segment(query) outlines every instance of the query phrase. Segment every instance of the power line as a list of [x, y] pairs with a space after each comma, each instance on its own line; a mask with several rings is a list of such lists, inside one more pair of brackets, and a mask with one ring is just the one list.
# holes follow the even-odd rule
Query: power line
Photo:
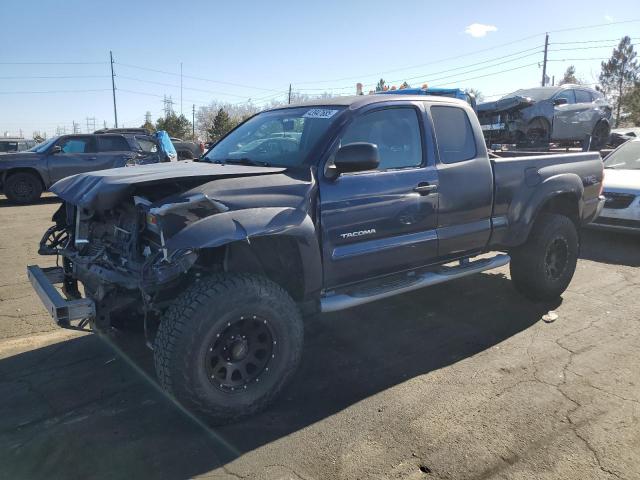
[[70, 75], [50, 76], [47, 75], [43, 76], [0, 76], [0, 79], [9, 79], [13, 80], [22, 79], [75, 79], [98, 78], [108, 78], [110, 75]]
[[329, 83], [338, 81], [360, 79], [364, 77], [368, 77], [412, 69], [458, 59], [497, 49], [544, 35], [546, 33], [556, 33], [586, 29], [602, 27], [620, 24], [633, 23], [640, 22], [640, 19], [633, 19], [624, 21], [603, 23], [555, 30], [546, 32], [542, 32], [517, 39], [510, 42], [497, 45], [459, 55], [443, 58], [422, 64], [396, 68], [391, 70], [381, 71], [374, 73], [358, 75], [359, 76], [343, 77], [338, 79], [311, 81], [297, 81], [292, 83], [299, 85], [308, 84]]
[[[221, 84], [244, 88], [267, 91], [280, 91], [273, 89], [253, 86], [230, 82], [222, 81], [201, 77], [194, 76], [190, 75], [183, 75], [184, 78], [187, 78]], [[125, 67], [130, 68], [148, 71], [174, 76], [181, 76], [179, 74], [172, 72], [129, 64], [122, 63], [116, 62], [117, 64]]]
[[[394, 83], [402, 81], [408, 81], [426, 77], [429, 76], [439, 75], [443, 73], [447, 73], [493, 62], [524, 53], [531, 52], [525, 55], [501, 62], [494, 65], [489, 65], [483, 68], [488, 68], [508, 63], [536, 55], [542, 52], [542, 45], [498, 57], [463, 66], [448, 69], [430, 73], [426, 73], [412, 77], [406, 77], [401, 79], [391, 80], [384, 83]], [[340, 90], [351, 89], [354, 87], [352, 86], [345, 87], [329, 88], [331, 90]], [[461, 72], [460, 74], [470, 73], [473, 71], [483, 70], [481, 69], [476, 69], [465, 72]], [[304, 91], [317, 90], [328, 90], [319, 88], [313, 89], [303, 89]], [[374, 83], [370, 83], [365, 86], [374, 85]], [[434, 80], [439, 80], [442, 78], [437, 78]]]
[[[536, 62], [524, 65], [523, 65], [508, 69], [503, 70], [496, 72], [490, 73], [483, 75], [462, 79], [456, 80], [456, 83], [463, 82], [480, 78], [484, 78], [490, 76], [496, 75], [513, 71], [532, 66], [536, 66], [539, 65], [539, 62]], [[443, 86], [447, 84], [453, 82], [448, 82], [443, 84], [433, 85], [435, 87], [439, 86]]]
[[1, 95], [10, 94], [46, 94], [69, 93], [79, 93], [98, 92], [111, 91], [111, 89], [88, 89], [84, 90], [60, 90], [38, 91], [20, 91], [4, 92], [0, 92]]
[[108, 62], [0, 62], [1, 65], [101, 65], [108, 64]]
[[[181, 88], [180, 85], [173, 84], [142, 79], [133, 77], [119, 75], [118, 78], [141, 82], [145, 83], [154, 84], [162, 86], [166, 86], [176, 88]], [[240, 98], [246, 98], [246, 95], [240, 95], [227, 93], [223, 92], [219, 92], [196, 88], [183, 86], [182, 89], [218, 95], [222, 95], [235, 97]]]
[[[553, 42], [549, 44], [551, 45], [561, 45], [578, 44], [595, 43], [614, 42], [618, 42], [621, 40], [619, 39], [603, 39], [599, 40], [589, 40], [581, 41], [559, 42]], [[639, 40], [640, 38], [640, 37], [633, 37], [635, 38], [631, 38], [631, 40]]]

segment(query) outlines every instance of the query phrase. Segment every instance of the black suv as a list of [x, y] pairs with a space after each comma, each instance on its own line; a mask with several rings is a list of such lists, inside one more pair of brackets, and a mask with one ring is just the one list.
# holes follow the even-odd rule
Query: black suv
[[22, 204], [31, 203], [37, 200], [43, 192], [58, 180], [79, 173], [133, 165], [159, 162], [165, 157], [161, 154], [160, 147], [156, 139], [145, 132], [132, 132], [64, 135], [52, 138], [26, 151], [0, 156], [0, 189], [11, 202]]

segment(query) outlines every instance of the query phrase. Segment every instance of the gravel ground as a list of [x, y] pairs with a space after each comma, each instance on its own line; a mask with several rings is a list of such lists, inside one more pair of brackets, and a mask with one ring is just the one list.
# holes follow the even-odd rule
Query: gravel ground
[[151, 358], [137, 334], [107, 338], [55, 328], [25, 278], [26, 264], [52, 265], [54, 259], [37, 256], [37, 243], [58, 204], [51, 196], [34, 206], [14, 207], [0, 198], [0, 378], [0, 469], [4, 478], [125, 479], [135, 478], [386, 479], [579, 479], [640, 479], [640, 238], [586, 230], [583, 235], [583, 251], [574, 280], [554, 312], [521, 298], [512, 287], [505, 268], [342, 312], [310, 319], [307, 326], [305, 354], [300, 372], [279, 401], [267, 412], [232, 426], [212, 427], [181, 410], [159, 391], [153, 379]]

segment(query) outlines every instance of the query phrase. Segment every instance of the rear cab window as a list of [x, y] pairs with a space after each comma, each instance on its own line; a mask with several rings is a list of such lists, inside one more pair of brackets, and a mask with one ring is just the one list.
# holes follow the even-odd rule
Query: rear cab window
[[434, 127], [436, 142], [440, 160], [443, 163], [455, 163], [471, 159], [477, 157], [476, 139], [470, 121], [466, 112], [462, 108], [451, 106], [432, 106], [430, 109]]

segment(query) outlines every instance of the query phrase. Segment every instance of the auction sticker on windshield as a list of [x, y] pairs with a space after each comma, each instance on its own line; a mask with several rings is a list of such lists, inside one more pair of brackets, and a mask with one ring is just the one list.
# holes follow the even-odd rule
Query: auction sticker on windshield
[[323, 118], [325, 119], [330, 118], [338, 112], [338, 110], [324, 109], [310, 109], [302, 116], [305, 118]]

